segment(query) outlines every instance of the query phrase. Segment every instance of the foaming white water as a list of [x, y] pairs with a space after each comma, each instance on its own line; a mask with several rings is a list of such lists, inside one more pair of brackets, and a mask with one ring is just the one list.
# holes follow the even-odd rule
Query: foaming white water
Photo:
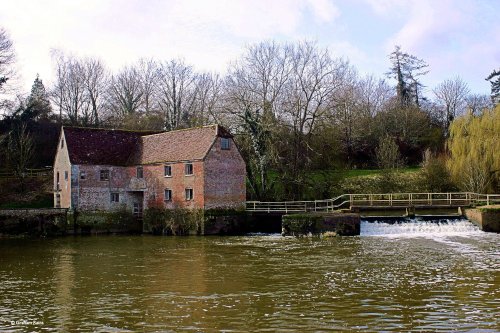
[[473, 234], [481, 234], [480, 229], [469, 221], [464, 219], [458, 220], [451, 220], [445, 219], [437, 221], [425, 221], [416, 219], [412, 219], [407, 221], [392, 223], [381, 221], [370, 222], [364, 221], [361, 222], [361, 236], [374, 236], [397, 237], [425, 237], [448, 236], [463, 236]]

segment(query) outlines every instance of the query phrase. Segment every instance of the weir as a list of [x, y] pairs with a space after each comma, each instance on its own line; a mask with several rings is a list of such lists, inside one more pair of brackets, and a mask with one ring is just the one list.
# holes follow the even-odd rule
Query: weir
[[361, 236], [376, 236], [399, 237], [428, 237], [451, 236], [465, 236], [482, 233], [479, 228], [468, 220], [463, 218], [442, 218], [435, 220], [424, 220], [417, 218], [402, 220], [396, 221], [392, 220], [361, 220]]

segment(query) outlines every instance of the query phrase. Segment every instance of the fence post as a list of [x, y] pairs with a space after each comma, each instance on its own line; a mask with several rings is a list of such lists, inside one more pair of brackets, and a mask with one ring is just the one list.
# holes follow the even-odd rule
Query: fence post
[[491, 204], [490, 203], [490, 195], [487, 195], [487, 205]]

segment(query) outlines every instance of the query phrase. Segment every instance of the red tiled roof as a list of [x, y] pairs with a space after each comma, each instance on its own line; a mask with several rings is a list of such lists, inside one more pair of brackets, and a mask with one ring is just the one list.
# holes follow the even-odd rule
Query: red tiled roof
[[63, 127], [71, 164], [111, 165], [124, 166], [138, 164], [147, 164], [159, 162], [168, 162], [194, 160], [202, 160], [208, 152], [217, 136], [224, 137], [233, 137], [224, 128], [215, 125], [166, 132], [146, 132], [89, 128]]
[[158, 132], [144, 132], [120, 130], [72, 127], [63, 127], [67, 147], [71, 164], [102, 165], [111, 165], [124, 166], [128, 164], [131, 155], [137, 148], [140, 136]]
[[171, 162], [178, 161], [199, 160], [203, 159], [208, 152], [217, 136], [232, 136], [221, 127], [216, 125], [207, 126], [167, 132], [151, 135], [141, 137], [138, 151], [134, 158], [135, 164], [147, 164], [159, 162]]

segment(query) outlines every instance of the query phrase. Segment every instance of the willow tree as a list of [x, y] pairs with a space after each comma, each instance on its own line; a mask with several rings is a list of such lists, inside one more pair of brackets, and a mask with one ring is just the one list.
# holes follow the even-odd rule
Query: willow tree
[[450, 136], [447, 143], [451, 155], [448, 163], [448, 167], [455, 182], [458, 186], [464, 190], [478, 193], [493, 192], [500, 190], [500, 157], [498, 152], [500, 151], [500, 106], [492, 110], [486, 110], [481, 116], [475, 116], [470, 113], [454, 120], [450, 127]]

